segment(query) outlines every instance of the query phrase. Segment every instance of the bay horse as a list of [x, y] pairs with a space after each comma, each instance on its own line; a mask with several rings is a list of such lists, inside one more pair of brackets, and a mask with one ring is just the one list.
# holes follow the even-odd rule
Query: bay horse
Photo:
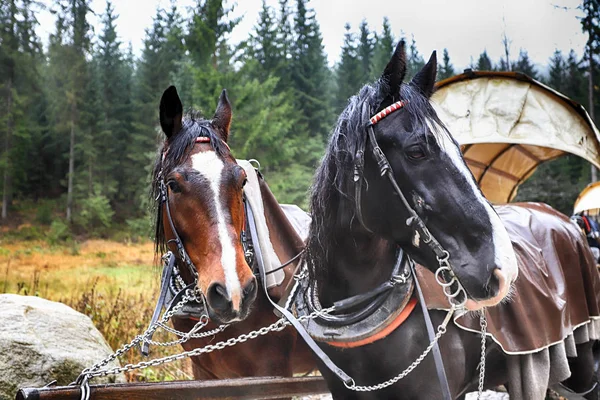
[[[243, 193], [247, 178], [245, 170], [236, 162], [227, 143], [232, 116], [232, 109], [225, 90], [221, 94], [213, 119], [204, 119], [192, 113], [183, 116], [183, 106], [175, 87], [171, 86], [162, 95], [159, 110], [160, 124], [166, 138], [154, 165], [152, 197], [156, 200], [156, 227], [155, 240], [157, 255], [170, 250], [176, 255], [175, 264], [186, 286], [197, 280], [197, 288], [202, 294], [210, 321], [206, 329], [214, 329], [221, 324], [228, 324], [227, 328], [218, 334], [217, 340], [226, 340], [269, 325], [278, 320], [248, 262], [243, 244], [246, 221]], [[315, 365], [311, 353], [293, 329], [289, 327], [282, 331], [212, 353], [192, 358], [194, 379], [217, 379], [260, 376], [290, 376], [311, 371]], [[286, 218], [264, 180], [259, 180], [267, 227], [274, 250], [281, 261], [291, 260], [302, 250], [303, 242]], [[173, 328], [188, 333], [198, 322], [191, 317], [174, 315]], [[202, 347], [214, 341], [214, 336], [191, 339], [182, 344], [186, 351]], [[277, 300], [282, 296], [283, 286], [270, 289], [271, 297]], [[288, 279], [292, 275], [296, 262], [291, 262], [284, 270]]]
[[[352, 98], [338, 120], [311, 189], [310, 206], [312, 217], [305, 255], [308, 276], [295, 295], [295, 306], [299, 313], [335, 308], [334, 312], [306, 325], [312, 335], [320, 340], [319, 346], [352, 380], [344, 382], [320, 361], [319, 367], [335, 399], [442, 399], [442, 388], [436, 381], [436, 369], [432, 357], [425, 357], [405, 379], [397, 375], [421, 355], [430, 342], [421, 308], [415, 306], [412, 276], [408, 270], [406, 254], [435, 274], [440, 284], [463, 288], [464, 292], [450, 290], [447, 294], [463, 296], [463, 313], [485, 309], [492, 310], [501, 302], [518, 303], [520, 294], [510, 295], [514, 283], [523, 281], [513, 246], [515, 238], [509, 235], [497, 212], [483, 196], [463, 159], [458, 145], [439, 119], [429, 99], [434, 89], [437, 62], [434, 52], [428, 62], [409, 83], [403, 83], [406, 71], [405, 49], [402, 40], [396, 48], [380, 79], [373, 84], [366, 85]], [[439, 342], [452, 398], [464, 398], [466, 392], [478, 389], [481, 336], [461, 329], [451, 321]], [[485, 359], [488, 373], [484, 387], [509, 383], [510, 357], [488, 335]], [[576, 346], [580, 360], [569, 365], [575, 377], [568, 382], [575, 391], [584, 392], [597, 380], [590, 343]], [[542, 222], [573, 236], [575, 244], [566, 256], [578, 261], [587, 257], [569, 223], [540, 209], [532, 211], [534, 216], [549, 215]], [[447, 314], [439, 310], [429, 310], [435, 327], [439, 326]], [[380, 321], [377, 328], [367, 326], [369, 318]], [[374, 300], [387, 289], [388, 298], [378, 302]], [[548, 231], [549, 242], [558, 234]], [[536, 310], [533, 303], [520, 305]]]

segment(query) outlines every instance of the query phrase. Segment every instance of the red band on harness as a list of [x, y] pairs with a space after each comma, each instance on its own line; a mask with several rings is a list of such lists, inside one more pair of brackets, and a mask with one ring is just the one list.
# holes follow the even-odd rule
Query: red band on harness
[[[200, 136], [195, 139], [196, 144], [197, 143], [209, 143], [210, 141], [210, 137], [202, 136]], [[222, 140], [222, 142], [228, 149], [231, 153], [231, 150], [229, 146], [226, 142]]]
[[370, 344], [386, 337], [401, 325], [410, 315], [414, 309], [417, 303], [417, 299], [413, 296], [398, 316], [389, 324], [383, 329], [377, 333], [369, 337], [357, 341], [349, 342], [325, 342], [331, 346], [341, 348], [354, 348]]
[[401, 100], [397, 102], [392, 104], [370, 118], [371, 124], [374, 125], [381, 121], [383, 118], [405, 106], [408, 103], [404, 100]]

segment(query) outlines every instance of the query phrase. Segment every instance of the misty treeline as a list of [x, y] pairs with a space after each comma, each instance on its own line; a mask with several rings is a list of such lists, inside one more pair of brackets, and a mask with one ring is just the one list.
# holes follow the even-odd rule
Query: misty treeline
[[[379, 27], [362, 22], [357, 28], [347, 25], [341, 55], [334, 68], [329, 68], [319, 25], [307, 0], [280, 0], [276, 8], [264, 4], [252, 31], [244, 41], [234, 45], [227, 37], [240, 20], [231, 17], [232, 5], [220, 0], [199, 0], [189, 9], [179, 9], [174, 1], [166, 9], [157, 9], [151, 25], [147, 27], [140, 58], [133, 55], [131, 44], [123, 43], [115, 30], [120, 21], [110, 1], [104, 10], [90, 10], [91, 0], [57, 0], [51, 3], [31, 0], [1, 0], [0, 5], [0, 192], [2, 196], [2, 222], [17, 224], [27, 212], [36, 216], [37, 223], [50, 224], [62, 235], [72, 231], [105, 233], [111, 226], [145, 229], [149, 208], [148, 190], [151, 166], [163, 137], [158, 127], [158, 105], [161, 94], [171, 84], [176, 85], [186, 109], [199, 110], [206, 118], [212, 117], [220, 91], [226, 87], [233, 106], [234, 118], [229, 143], [236, 158], [259, 159], [268, 182], [280, 201], [306, 205], [307, 189], [337, 115], [360, 86], [379, 77], [399, 37], [393, 34], [403, 27], [392, 27], [385, 17]], [[599, 112], [600, 43], [598, 0], [584, 0], [582, 30], [591, 37], [582, 59], [575, 52], [550, 54], [547, 75], [535, 69], [523, 48], [516, 55], [505, 36], [506, 53], [500, 60], [492, 60], [484, 50], [471, 67], [480, 70], [516, 70], [540, 80], [588, 107], [588, 90], [594, 91], [596, 116]], [[567, 157], [536, 174], [531, 185], [521, 190], [531, 199], [547, 201], [567, 213], [577, 192], [589, 180], [589, 165], [575, 157]], [[56, 23], [48, 39], [36, 35], [36, 14], [47, 8], [55, 14]], [[407, 36], [409, 79], [425, 62], [413, 36]], [[440, 49], [439, 79], [461, 73], [453, 67], [448, 50]], [[101, 28], [95, 32], [89, 22], [92, 11], [101, 17]], [[594, 85], [590, 86], [588, 76], [592, 73]], [[552, 185], [562, 181], [559, 191]]]

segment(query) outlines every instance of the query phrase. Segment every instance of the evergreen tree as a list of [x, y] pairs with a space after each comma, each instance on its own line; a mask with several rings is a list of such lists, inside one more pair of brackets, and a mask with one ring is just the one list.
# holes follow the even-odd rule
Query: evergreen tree
[[232, 10], [233, 12], [233, 7], [229, 8], [223, 7], [224, 0], [196, 0], [195, 7], [192, 8], [192, 15], [185, 41], [188, 50], [192, 59], [197, 66], [211, 65], [215, 69], [220, 68], [219, 61], [223, 62], [225, 58], [222, 53], [229, 51], [225, 45], [227, 36], [239, 22], [240, 18], [231, 19], [227, 17]]
[[444, 47], [443, 54], [443, 62], [440, 66], [438, 70], [438, 75], [440, 80], [446, 79], [451, 77], [455, 75], [456, 74], [453, 65], [451, 64], [449, 55], [448, 50]]
[[[581, 7], [585, 16], [581, 19], [582, 29], [588, 36], [585, 53], [586, 53], [587, 69], [587, 91], [588, 96], [586, 104], [590, 115], [595, 122], [600, 114], [600, 85], [594, 83], [599, 81], [600, 73], [600, 0], [584, 0]], [[598, 177], [594, 174], [592, 177], [594, 179]]]
[[548, 71], [548, 79], [546, 83], [551, 87], [560, 92], [564, 94], [566, 87], [565, 85], [566, 81], [566, 63], [562, 55], [561, 51], [557, 49], [550, 60]]
[[371, 81], [376, 77], [371, 74], [371, 64], [373, 60], [374, 50], [374, 40], [368, 26], [367, 22], [363, 19], [359, 27], [359, 38], [357, 50], [357, 56], [361, 66], [360, 76], [358, 78], [356, 84], [364, 84]]
[[[2, 201], [1, 220], [6, 220], [8, 216], [8, 209], [15, 190], [19, 190], [19, 180], [13, 179], [18, 175], [26, 179], [21, 185], [37, 175], [28, 177], [24, 169], [32, 167], [25, 161], [34, 150], [35, 142], [39, 143], [38, 121], [40, 116], [31, 112], [36, 107], [36, 101], [41, 101], [38, 69], [42, 62], [40, 41], [35, 32], [36, 21], [33, 0], [10, 0], [0, 3], [0, 98], [3, 105], [0, 109], [0, 162]], [[31, 164], [36, 162], [30, 159]]]
[[584, 104], [587, 99], [587, 87], [584, 72], [584, 68], [581, 61], [578, 58], [574, 50], [571, 50], [567, 58], [566, 65], [566, 78], [564, 90], [564, 94], [580, 104]]
[[336, 102], [336, 108], [339, 113], [347, 104], [348, 99], [357, 92], [363, 82], [364, 75], [363, 64], [358, 53], [360, 48], [357, 47], [355, 35], [351, 31], [350, 23], [345, 25], [344, 42], [342, 46], [341, 59], [337, 69], [337, 86], [338, 86]]
[[331, 111], [332, 92], [329, 87], [330, 81], [330, 72], [328, 68], [326, 56], [323, 49], [322, 39], [319, 26], [313, 10], [306, 7], [308, 0], [297, 0], [297, 7], [294, 19], [294, 42], [292, 46], [291, 77], [293, 84], [296, 107], [302, 113], [300, 123], [313, 135], [322, 139], [326, 137], [334, 118]]
[[84, 91], [87, 86], [88, 74], [88, 68], [86, 57], [90, 54], [91, 42], [91, 28], [87, 18], [90, 11], [89, 0], [58, 0], [58, 4], [56, 32], [50, 38], [49, 58], [51, 73], [52, 102], [53, 118], [56, 124], [55, 128], [59, 137], [64, 137], [67, 130], [69, 139], [68, 152], [67, 201], [66, 216], [68, 221], [72, 221], [74, 187], [76, 138], [77, 132], [81, 133], [80, 115], [84, 101]]
[[526, 50], [522, 49], [521, 48], [517, 62], [513, 66], [513, 70], [516, 71], [521, 72], [525, 74], [534, 79], [537, 79], [537, 73], [534, 67], [529, 58]]
[[384, 16], [383, 22], [382, 31], [379, 35], [375, 34], [374, 54], [371, 69], [371, 75], [378, 78], [379, 77], [389, 61], [395, 47], [395, 40], [393, 36], [388, 18]]
[[407, 57], [407, 67], [406, 80], [409, 81], [422, 69], [425, 64], [425, 62], [423, 58], [418, 51], [415, 39], [413, 34]]
[[278, 35], [276, 17], [273, 8], [266, 5], [266, 0], [263, 0], [258, 22], [250, 36], [248, 51], [249, 55], [245, 61], [250, 62], [254, 59], [259, 65], [258, 74], [259, 80], [264, 80], [271, 74], [278, 76], [282, 65], [282, 61], [280, 51], [278, 44]]
[[493, 69], [492, 62], [487, 53], [487, 50], [484, 50], [480, 55], [477, 62], [476, 69], [479, 71], [492, 71]]

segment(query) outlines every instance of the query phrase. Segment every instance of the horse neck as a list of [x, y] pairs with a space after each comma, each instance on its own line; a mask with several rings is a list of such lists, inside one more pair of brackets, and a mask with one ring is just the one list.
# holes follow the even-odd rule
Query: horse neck
[[362, 231], [348, 230], [338, 230], [335, 234], [337, 245], [329, 249], [326, 258], [326, 267], [327, 271], [320, 280], [319, 295], [324, 307], [336, 301], [352, 296], [360, 294], [373, 289], [390, 278], [395, 262], [397, 251], [397, 247], [394, 243], [379, 236], [366, 234]]

